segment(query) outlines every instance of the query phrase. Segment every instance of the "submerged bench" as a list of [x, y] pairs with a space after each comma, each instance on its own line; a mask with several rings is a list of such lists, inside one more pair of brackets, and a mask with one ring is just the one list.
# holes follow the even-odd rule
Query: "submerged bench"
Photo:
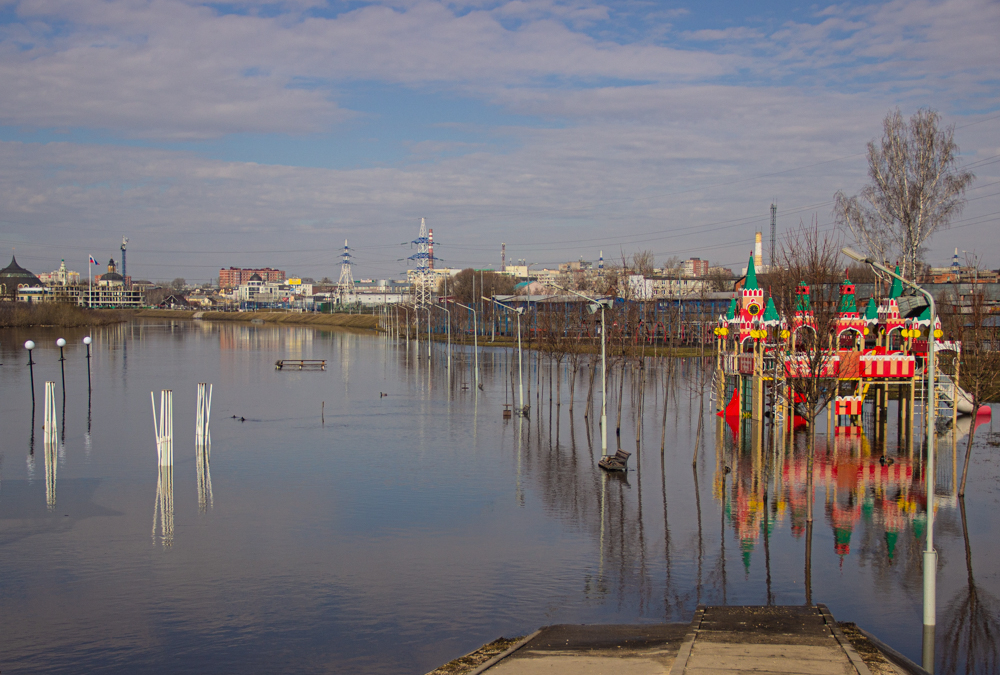
[[326, 360], [316, 359], [282, 359], [275, 362], [276, 370], [290, 369], [303, 370], [325, 370], [326, 366]]

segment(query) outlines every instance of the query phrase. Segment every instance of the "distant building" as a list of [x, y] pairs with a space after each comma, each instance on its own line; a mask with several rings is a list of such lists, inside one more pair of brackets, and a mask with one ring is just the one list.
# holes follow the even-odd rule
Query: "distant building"
[[707, 275], [709, 271], [709, 261], [694, 257], [684, 261], [682, 274], [686, 277], [702, 277]]
[[17, 263], [13, 255], [11, 263], [0, 271], [0, 300], [15, 301], [19, 299], [19, 293], [25, 290], [26, 294], [23, 301], [32, 301], [39, 291], [44, 295], [44, 285], [38, 277]]
[[141, 308], [143, 304], [141, 291], [128, 288], [128, 279], [117, 272], [116, 265], [113, 259], [109, 259], [108, 272], [99, 276], [96, 284], [80, 288], [79, 299], [79, 305], [91, 308]]
[[37, 276], [42, 282], [48, 286], [70, 286], [80, 283], [80, 273], [67, 270], [64, 258], [59, 269], [49, 273], [43, 273]]
[[231, 267], [228, 269], [220, 269], [219, 278], [219, 285], [221, 289], [230, 290], [234, 289], [248, 282], [253, 275], [257, 275], [262, 282], [281, 283], [285, 281], [286, 275], [285, 271], [277, 270], [269, 267], [252, 269]]

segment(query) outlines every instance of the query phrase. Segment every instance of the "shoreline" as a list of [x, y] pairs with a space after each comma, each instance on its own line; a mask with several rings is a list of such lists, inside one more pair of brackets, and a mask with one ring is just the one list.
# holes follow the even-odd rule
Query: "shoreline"
[[368, 314], [332, 314], [272, 312], [229, 312], [190, 310], [144, 309], [133, 313], [135, 318], [171, 319], [221, 321], [326, 327], [339, 327], [375, 331], [378, 324], [379, 316]]

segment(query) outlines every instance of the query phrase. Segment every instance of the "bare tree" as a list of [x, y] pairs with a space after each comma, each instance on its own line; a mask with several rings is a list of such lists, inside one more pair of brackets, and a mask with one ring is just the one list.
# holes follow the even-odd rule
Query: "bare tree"
[[1000, 330], [997, 326], [999, 315], [990, 313], [982, 291], [973, 287], [970, 313], [958, 315], [963, 318], [961, 368], [959, 373], [962, 387], [967, 391], [972, 401], [972, 421], [969, 432], [960, 487], [957, 494], [964, 495], [976, 427], [976, 415], [980, 406], [984, 401], [995, 400], [1000, 394]]
[[648, 250], [644, 250], [632, 254], [632, 268], [636, 274], [640, 274], [646, 277], [651, 276], [654, 272], [655, 264], [655, 260], [653, 252]]
[[858, 196], [848, 197], [840, 190], [835, 195], [834, 215], [837, 222], [873, 260], [887, 260], [891, 252], [902, 257], [904, 275], [913, 279], [925, 243], [937, 230], [947, 228], [951, 218], [963, 211], [965, 191], [975, 178], [972, 172], [959, 170], [957, 163], [959, 149], [954, 140], [954, 125], [941, 130], [939, 113], [928, 109], [919, 110], [906, 122], [898, 109], [887, 115], [883, 122], [882, 141], [873, 140], [867, 144], [870, 182]]

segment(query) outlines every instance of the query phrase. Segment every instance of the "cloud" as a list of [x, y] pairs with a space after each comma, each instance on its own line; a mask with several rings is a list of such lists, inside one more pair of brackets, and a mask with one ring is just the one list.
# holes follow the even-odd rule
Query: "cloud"
[[[856, 191], [864, 180], [864, 143], [879, 132], [881, 118], [889, 108], [936, 107], [951, 119], [1000, 106], [995, 77], [1000, 6], [977, 0], [896, 0], [880, 5], [832, 5], [797, 19], [695, 27], [686, 11], [651, 9], [642, 31], [618, 30], [622, 6], [530, 0], [441, 3], [424, 0], [331, 7], [311, 2], [240, 3], [233, 12], [179, 0], [73, 2], [30, 0], [13, 5], [19, 18], [0, 27], [0, 126], [56, 130], [103, 130], [115, 140], [152, 139], [160, 148], [74, 143], [0, 142], [0, 214], [5, 240], [30, 245], [37, 259], [69, 257], [65, 247], [87, 248], [128, 231], [134, 243], [136, 269], [153, 278], [179, 249], [210, 278], [213, 268], [230, 264], [278, 264], [314, 276], [330, 275], [338, 242], [350, 237], [364, 274], [390, 275], [400, 270], [395, 242], [409, 239], [418, 216], [433, 220], [443, 256], [458, 264], [482, 264], [505, 239], [510, 255], [557, 262], [604, 249], [643, 247], [739, 263], [744, 245], [767, 221], [767, 207], [776, 197], [780, 214], [811, 206], [825, 219], [835, 190]], [[351, 86], [369, 84], [420, 92], [441, 106], [426, 128], [462, 128], [463, 137], [440, 137], [416, 128], [396, 139], [404, 159], [336, 168], [308, 168], [209, 158], [197, 143], [174, 142], [241, 135], [247, 144], [281, 133], [327, 142], [325, 132], [377, 118], [389, 126], [409, 112], [378, 116]], [[459, 96], [512, 113], [497, 124], [448, 124], [451, 100]], [[959, 135], [964, 149], [979, 153], [996, 144], [988, 123]], [[363, 132], [382, 138], [389, 133], [372, 122]], [[966, 212], [990, 214], [988, 198]]]

